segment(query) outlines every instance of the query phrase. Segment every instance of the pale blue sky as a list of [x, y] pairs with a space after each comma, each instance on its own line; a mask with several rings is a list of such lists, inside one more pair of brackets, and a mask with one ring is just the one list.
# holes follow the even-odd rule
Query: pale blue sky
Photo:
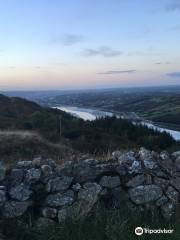
[[180, 84], [180, 0], [174, 0], [84, 0], [0, 0], [0, 87], [3, 89], [51, 89], [74, 88], [94, 88], [99, 87], [161, 85]]

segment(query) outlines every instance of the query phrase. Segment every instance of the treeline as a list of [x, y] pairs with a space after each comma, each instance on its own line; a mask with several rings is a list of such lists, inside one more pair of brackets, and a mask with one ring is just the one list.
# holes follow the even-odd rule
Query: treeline
[[122, 148], [135, 148], [141, 146], [147, 147], [149, 149], [158, 150], [166, 149], [176, 145], [176, 141], [168, 134], [165, 132], [161, 133], [157, 131], [141, 125], [134, 125], [129, 121], [112, 117], [101, 118], [94, 121], [85, 121], [81, 120], [63, 112], [59, 112], [58, 110], [54, 110], [52, 115], [52, 111], [36, 112], [32, 115], [30, 120], [24, 124], [25, 128], [38, 130], [41, 134], [50, 140], [56, 142], [58, 141], [67, 142], [74, 148], [84, 152], [97, 153], [105, 153], [112, 150]]

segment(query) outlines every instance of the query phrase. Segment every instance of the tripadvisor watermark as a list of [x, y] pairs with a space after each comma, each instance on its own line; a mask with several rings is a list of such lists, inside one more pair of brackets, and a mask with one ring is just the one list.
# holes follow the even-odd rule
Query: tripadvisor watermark
[[139, 236], [143, 235], [144, 234], [172, 234], [174, 231], [174, 229], [167, 229], [163, 228], [165, 229], [159, 229], [161, 228], [157, 229], [152, 229], [144, 227], [146, 228], [139, 227], [136, 227], [135, 230], [135, 234]]

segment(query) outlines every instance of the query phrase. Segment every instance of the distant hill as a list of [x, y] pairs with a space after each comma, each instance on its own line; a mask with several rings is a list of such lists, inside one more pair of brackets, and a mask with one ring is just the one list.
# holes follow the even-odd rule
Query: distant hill
[[0, 97], [0, 127], [1, 129], [6, 128], [12, 128], [12, 127], [17, 125], [18, 123], [19, 122], [24, 120], [31, 116], [34, 112], [38, 111], [42, 111], [42, 107], [35, 103], [27, 100], [15, 97], [8, 97], [4, 95], [1, 94]]
[[[18, 130], [35, 132], [36, 133], [49, 142], [55, 144], [64, 145], [75, 150], [85, 153], [100, 154], [106, 154], [120, 148], [137, 148], [141, 146], [156, 150], [167, 149], [167, 148], [176, 147], [177, 143], [173, 140], [171, 136], [165, 133], [161, 133], [143, 126], [135, 126], [129, 121], [121, 119], [117, 119], [116, 117], [108, 117], [91, 121], [83, 121], [83, 120], [72, 116], [60, 110], [41, 106], [33, 102], [19, 98], [0, 95], [0, 131], [9, 131], [13, 132]], [[7, 145], [7, 134], [1, 134], [1, 143]], [[19, 141], [21, 144], [21, 136], [18, 135], [20, 139]], [[32, 149], [33, 143], [28, 149]], [[34, 141], [34, 145], [38, 144]], [[16, 150], [16, 147], [12, 148]]]
[[36, 111], [40, 111], [43, 109], [39, 105], [35, 103], [21, 98], [15, 97], [8, 97], [4, 95], [1, 94], [0, 97], [0, 115], [1, 115], [12, 118], [22, 118], [26, 117], [30, 115], [34, 112]]
[[146, 119], [166, 124], [170, 127], [175, 128], [180, 130], [180, 92], [178, 86], [177, 89], [173, 88], [166, 88], [160, 89], [160, 88], [149, 90], [145, 88], [139, 90], [129, 91], [116, 90], [97, 92], [86, 93], [84, 92], [80, 94], [72, 94], [60, 95], [50, 99], [47, 98], [47, 103], [53, 105], [77, 106], [80, 107], [96, 108], [100, 110], [112, 111], [117, 112], [134, 112], [140, 116]]
[[[16, 97], [10, 97], [0, 94], [0, 130], [13, 129], [26, 129], [30, 130], [33, 129], [42, 128], [45, 120], [50, 121], [50, 117], [53, 124], [53, 120], [57, 122], [58, 121], [59, 121], [60, 114], [62, 118], [70, 118], [72, 117], [67, 114], [59, 110], [40, 106], [40, 105], [36, 103], [22, 98]], [[38, 125], [39, 123], [39, 126], [35, 126]]]

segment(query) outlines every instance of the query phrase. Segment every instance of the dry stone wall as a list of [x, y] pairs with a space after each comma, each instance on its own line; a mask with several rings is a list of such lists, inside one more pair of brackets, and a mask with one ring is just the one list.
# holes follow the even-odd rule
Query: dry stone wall
[[40, 220], [61, 222], [70, 218], [78, 218], [87, 214], [94, 209], [101, 208], [116, 209], [125, 207], [133, 211], [144, 211], [149, 209], [151, 211], [158, 211], [165, 219], [169, 220], [175, 216], [178, 211], [180, 188], [180, 152], [175, 152], [171, 155], [165, 151], [158, 153], [142, 148], [137, 151], [117, 151], [112, 154], [112, 159], [105, 162], [89, 159], [77, 162], [67, 162], [63, 165], [59, 166], [53, 160], [37, 158], [32, 161], [23, 161], [19, 162], [7, 171], [1, 162], [0, 167], [0, 216], [1, 220], [20, 218], [32, 212], [35, 218]]

